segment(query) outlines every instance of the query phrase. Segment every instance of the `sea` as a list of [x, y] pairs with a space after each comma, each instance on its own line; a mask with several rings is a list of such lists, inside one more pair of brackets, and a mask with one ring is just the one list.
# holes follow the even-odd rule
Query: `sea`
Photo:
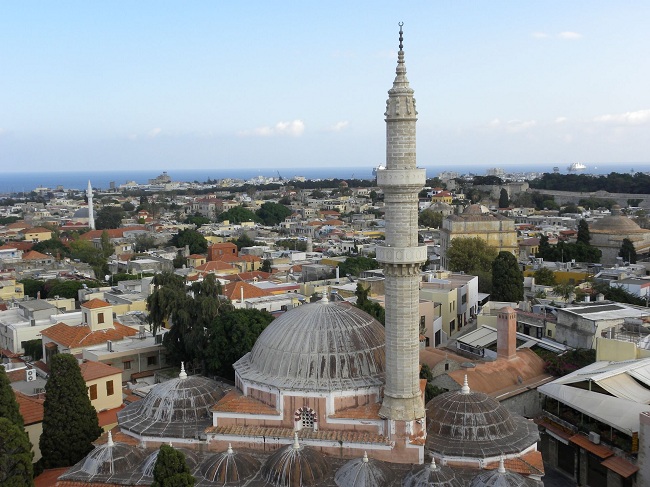
[[[8, 194], [22, 192], [29, 192], [39, 187], [55, 189], [60, 186], [67, 190], [86, 189], [89, 179], [95, 189], [109, 189], [112, 184], [116, 187], [131, 181], [144, 184], [166, 171], [174, 182], [204, 182], [208, 180], [227, 179], [249, 180], [258, 177], [277, 178], [279, 174], [286, 179], [299, 176], [309, 179], [373, 179], [373, 167], [336, 167], [275, 168], [181, 169], [172, 168], [145, 170], [87, 171], [15, 172], [0, 171], [0, 194]], [[497, 167], [510, 174], [523, 174], [553, 172], [554, 168], [551, 164], [547, 167], [522, 164], [518, 165], [491, 166], [487, 165], [437, 166], [423, 166], [427, 171], [427, 177], [434, 177], [443, 172], [453, 171], [461, 175], [465, 174], [486, 175], [487, 170]], [[614, 172], [625, 173], [650, 171], [650, 162], [645, 163], [613, 163], [590, 166], [580, 173], [600, 175]], [[567, 173], [567, 168], [562, 167], [558, 170], [562, 173]]]

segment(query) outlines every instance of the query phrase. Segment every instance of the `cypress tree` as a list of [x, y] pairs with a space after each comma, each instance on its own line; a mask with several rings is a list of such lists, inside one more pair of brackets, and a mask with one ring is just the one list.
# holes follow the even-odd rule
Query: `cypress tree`
[[636, 264], [637, 260], [637, 256], [635, 248], [633, 243], [629, 238], [624, 238], [621, 247], [619, 251], [618, 256], [623, 258], [623, 259], [631, 264]]
[[514, 255], [506, 251], [501, 251], [493, 262], [492, 265], [493, 287], [492, 292], [492, 299], [496, 301], [517, 302], [523, 300], [523, 274]]
[[195, 479], [191, 474], [185, 458], [185, 455], [181, 452], [168, 445], [162, 445], [157, 457], [153, 472], [154, 480], [151, 487], [193, 487], [195, 483]]
[[33, 455], [28, 437], [24, 429], [5, 417], [0, 417], [0, 484], [4, 487], [33, 487], [34, 483], [33, 478], [33, 467], [32, 463]]
[[39, 443], [42, 456], [41, 461], [43, 468], [56, 468], [74, 465], [93, 449], [92, 441], [96, 440], [100, 435], [102, 431], [98, 424], [97, 413], [91, 404], [86, 385], [76, 358], [69, 354], [56, 354], [50, 361], [50, 374], [45, 387], [46, 395], [44, 406], [43, 430]]
[[16, 425], [21, 429], [23, 429], [24, 423], [23, 418], [20, 412], [18, 403], [17, 403], [14, 392], [12, 388], [4, 367], [0, 366], [0, 418], [5, 418], [7, 419]]
[[509, 199], [507, 191], [504, 187], [500, 191], [499, 204], [499, 208], [508, 208], [509, 206]]
[[583, 243], [589, 246], [590, 240], [590, 233], [588, 224], [585, 219], [581, 219], [578, 224], [577, 243]]

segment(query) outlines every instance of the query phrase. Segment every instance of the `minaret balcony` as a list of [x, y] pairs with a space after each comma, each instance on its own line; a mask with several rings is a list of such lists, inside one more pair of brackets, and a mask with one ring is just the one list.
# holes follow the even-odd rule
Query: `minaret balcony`
[[378, 245], [376, 248], [376, 260], [381, 263], [394, 264], [421, 264], [427, 260], [427, 246], [407, 247], [391, 247]]
[[426, 184], [426, 170], [421, 168], [405, 169], [387, 169], [377, 170], [377, 183], [380, 188], [397, 188], [401, 186], [408, 190], [414, 187], [421, 188]]

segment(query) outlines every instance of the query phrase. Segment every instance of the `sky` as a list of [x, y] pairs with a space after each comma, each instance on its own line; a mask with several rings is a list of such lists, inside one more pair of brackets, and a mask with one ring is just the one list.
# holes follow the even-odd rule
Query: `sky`
[[418, 164], [454, 171], [470, 165], [494, 166], [525, 165], [533, 171], [580, 162], [590, 165], [621, 162], [622, 167], [650, 171], [650, 2], [621, 0], [469, 1], [464, 0], [320, 2], [294, 1], [109, 1], [0, 1], [0, 171], [195, 169], [248, 167], [297, 168], [323, 165], [373, 167], [385, 162], [385, 102], [394, 77], [398, 44], [398, 22], [404, 22], [404, 46], [408, 76], [418, 104]]

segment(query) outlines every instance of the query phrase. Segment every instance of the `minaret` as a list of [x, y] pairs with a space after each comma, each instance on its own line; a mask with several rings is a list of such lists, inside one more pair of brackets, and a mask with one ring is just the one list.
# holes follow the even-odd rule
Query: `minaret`
[[425, 170], [416, 168], [416, 117], [415, 100], [407, 79], [404, 59], [402, 23], [400, 23], [398, 60], [395, 79], [388, 98], [385, 116], [386, 126], [386, 167], [377, 171], [377, 184], [383, 189], [385, 204], [385, 244], [376, 248], [376, 258], [383, 266], [385, 279], [386, 382], [380, 416], [395, 421], [411, 421], [425, 417], [424, 405], [419, 386], [419, 293], [420, 265], [426, 261], [426, 248], [418, 246], [418, 194], [426, 182]]
[[92, 185], [89, 179], [86, 193], [88, 201], [88, 225], [90, 230], [94, 230], [95, 228], [94, 214], [93, 201], [93, 194]]

